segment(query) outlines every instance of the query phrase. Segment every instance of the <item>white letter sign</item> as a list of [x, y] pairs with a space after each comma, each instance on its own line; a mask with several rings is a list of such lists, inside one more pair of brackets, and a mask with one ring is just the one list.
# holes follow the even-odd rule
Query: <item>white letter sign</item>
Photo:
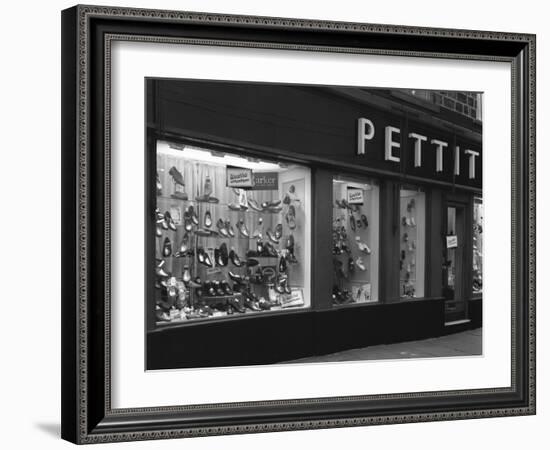
[[386, 126], [385, 131], [385, 160], [390, 161], [396, 162], [400, 162], [400, 156], [394, 156], [392, 152], [392, 148], [400, 148], [400, 142], [393, 142], [393, 133], [400, 133], [400, 130], [401, 129], [389, 126]]

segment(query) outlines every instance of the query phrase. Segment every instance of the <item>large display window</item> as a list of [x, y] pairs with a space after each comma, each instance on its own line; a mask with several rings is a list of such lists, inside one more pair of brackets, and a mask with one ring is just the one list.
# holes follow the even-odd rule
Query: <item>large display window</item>
[[481, 198], [474, 198], [473, 213], [473, 258], [472, 273], [473, 277], [472, 282], [472, 289], [474, 294], [481, 294], [483, 286], [483, 214], [484, 216], [483, 207], [483, 202]]
[[399, 261], [400, 267], [400, 297], [403, 299], [424, 297], [425, 281], [425, 254], [426, 238], [425, 234], [426, 222], [426, 208], [425, 193], [419, 188], [412, 186], [402, 186], [400, 190], [400, 200], [399, 204], [400, 220], [400, 257]]
[[310, 221], [311, 176], [309, 168], [299, 165], [249, 158], [188, 146], [159, 141], [157, 145], [157, 188], [155, 216], [155, 296], [157, 324], [178, 323], [186, 321], [283, 310], [289, 308], [304, 308], [310, 306]]
[[379, 241], [379, 187], [374, 181], [359, 181], [344, 177], [335, 177], [333, 181], [332, 189], [333, 201], [332, 234], [333, 274], [333, 284], [332, 301], [336, 305], [356, 303], [378, 302]]

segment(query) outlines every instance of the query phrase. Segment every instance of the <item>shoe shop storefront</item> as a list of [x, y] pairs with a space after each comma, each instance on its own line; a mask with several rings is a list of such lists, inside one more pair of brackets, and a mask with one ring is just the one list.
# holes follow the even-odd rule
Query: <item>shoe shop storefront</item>
[[150, 79], [147, 83], [147, 224], [147, 369], [269, 364], [363, 347], [439, 336], [481, 326], [483, 222], [481, 123], [399, 91], [338, 87]]

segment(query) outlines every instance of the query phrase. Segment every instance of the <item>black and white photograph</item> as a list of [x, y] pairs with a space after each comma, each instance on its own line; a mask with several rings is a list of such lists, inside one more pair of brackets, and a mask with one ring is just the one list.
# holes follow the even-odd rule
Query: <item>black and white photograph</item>
[[298, 363], [302, 364], [425, 358], [476, 357], [483, 356], [483, 92], [462, 91], [150, 78], [146, 79], [146, 219], [146, 370]]

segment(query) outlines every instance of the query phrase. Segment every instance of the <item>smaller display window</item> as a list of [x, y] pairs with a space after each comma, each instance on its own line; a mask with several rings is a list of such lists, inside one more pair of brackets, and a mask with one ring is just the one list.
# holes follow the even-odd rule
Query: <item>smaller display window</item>
[[473, 208], [473, 248], [472, 285], [472, 290], [474, 294], [481, 294], [483, 286], [483, 218], [484, 214], [483, 207], [483, 200], [480, 198], [475, 198]]
[[333, 181], [332, 251], [333, 257], [333, 283], [332, 300], [334, 305], [378, 302], [379, 242], [379, 187], [373, 180], [356, 180], [346, 177], [335, 177]]
[[425, 261], [425, 226], [426, 228], [425, 212], [426, 208], [425, 193], [419, 188], [412, 186], [402, 186], [400, 190], [399, 221], [400, 237], [400, 256], [399, 260], [400, 268], [400, 296], [402, 299], [415, 298], [424, 297]]

